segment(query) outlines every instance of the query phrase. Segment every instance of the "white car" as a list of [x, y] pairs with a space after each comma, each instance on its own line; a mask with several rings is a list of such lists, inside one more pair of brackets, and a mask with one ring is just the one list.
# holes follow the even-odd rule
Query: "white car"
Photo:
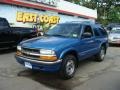
[[109, 33], [109, 37], [108, 37], [110, 45], [111, 44], [120, 44], [120, 29], [118, 30], [113, 30]]
[[120, 30], [120, 27], [114, 27], [113, 26], [112, 31], [115, 30]]

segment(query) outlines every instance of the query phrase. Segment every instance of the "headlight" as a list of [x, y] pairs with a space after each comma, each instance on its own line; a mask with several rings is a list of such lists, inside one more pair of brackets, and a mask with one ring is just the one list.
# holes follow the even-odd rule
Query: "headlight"
[[40, 52], [40, 54], [45, 55], [55, 55], [55, 51], [51, 50], [49, 50], [41, 49]]
[[21, 46], [17, 46], [17, 50], [21, 51], [22, 50]]
[[57, 60], [57, 56], [55, 55], [55, 51], [51, 50], [41, 49], [40, 52], [40, 60], [53, 61]]

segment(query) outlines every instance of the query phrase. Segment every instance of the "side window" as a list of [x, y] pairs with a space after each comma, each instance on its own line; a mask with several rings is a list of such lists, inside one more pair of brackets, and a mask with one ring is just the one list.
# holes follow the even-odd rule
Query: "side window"
[[0, 26], [6, 26], [7, 28], [8, 24], [6, 19], [5, 19], [0, 19]]
[[84, 27], [84, 32], [83, 32], [81, 37], [82, 39], [86, 38], [90, 38], [93, 37], [93, 32], [91, 26], [87, 25]]
[[100, 31], [103, 36], [107, 36], [107, 32], [102, 28], [99, 28]]
[[98, 28], [94, 28], [94, 32], [95, 36], [100, 36], [100, 34], [98, 30]]

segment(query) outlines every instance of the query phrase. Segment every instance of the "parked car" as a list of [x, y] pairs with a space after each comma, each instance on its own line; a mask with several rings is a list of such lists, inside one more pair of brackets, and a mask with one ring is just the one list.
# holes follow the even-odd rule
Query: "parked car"
[[109, 33], [114, 27], [120, 27], [120, 23], [111, 23], [107, 25], [106, 28]]
[[18, 46], [16, 45], [21, 41], [25, 39], [31, 38], [36, 36], [36, 33], [34, 29], [32, 28], [17, 27], [10, 27], [9, 23], [8, 22], [5, 18], [0, 18], [0, 50], [3, 49], [13, 46], [16, 46], [14, 45]]
[[113, 29], [109, 34], [109, 44], [120, 44], [120, 29]]
[[120, 30], [120, 26], [118, 27], [114, 27], [110, 30], [112, 31], [115, 31]]
[[15, 56], [17, 61], [21, 64], [28, 68], [35, 70], [37, 70], [49, 72], [54, 72], [58, 71], [61, 77], [65, 78], [63, 79], [68, 79], [73, 77], [75, 73], [76, 69], [77, 66], [79, 61], [83, 60], [92, 56], [95, 56], [96, 59], [94, 60], [99, 61], [103, 61], [105, 55], [107, 50], [108, 44], [108, 40], [107, 33], [103, 28], [98, 25], [90, 23], [80, 22], [68, 22], [66, 23], [62, 23], [57, 25], [53, 28], [48, 31], [45, 35], [37, 38], [35, 38], [21, 42], [17, 47], [17, 51]]

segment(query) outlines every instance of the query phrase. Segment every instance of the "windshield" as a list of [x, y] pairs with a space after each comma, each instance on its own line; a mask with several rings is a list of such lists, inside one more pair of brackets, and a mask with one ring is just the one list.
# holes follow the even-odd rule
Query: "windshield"
[[119, 33], [120, 35], [120, 30], [112, 30], [111, 33]]
[[79, 24], [59, 24], [54, 27], [48, 30], [48, 33], [47, 31], [46, 35], [57, 36], [71, 37], [75, 38], [79, 37], [81, 29], [81, 25]]
[[120, 30], [120, 26], [119, 28], [114, 28], [111, 30]]

